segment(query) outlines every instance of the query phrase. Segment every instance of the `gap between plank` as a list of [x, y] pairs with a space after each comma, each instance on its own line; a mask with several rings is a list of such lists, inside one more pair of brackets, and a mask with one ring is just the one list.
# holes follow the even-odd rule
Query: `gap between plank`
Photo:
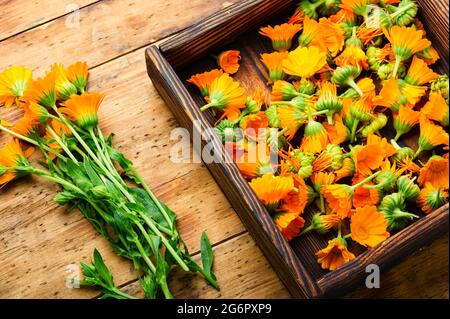
[[[21, 31], [8, 36], [2, 39], [0, 39], [0, 43], [7, 40], [34, 29], [39, 27], [45, 24], [49, 23], [66, 16], [72, 13], [72, 11], [61, 15], [51, 18], [50, 19], [37, 24], [31, 27], [25, 29]], [[103, 1], [104, 0], [98, 0], [84, 6], [78, 8], [78, 10], [81, 10], [97, 4]]]

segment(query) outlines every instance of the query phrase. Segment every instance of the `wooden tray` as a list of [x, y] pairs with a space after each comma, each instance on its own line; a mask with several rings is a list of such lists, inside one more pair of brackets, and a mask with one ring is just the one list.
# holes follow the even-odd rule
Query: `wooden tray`
[[[366, 266], [374, 263], [384, 270], [448, 231], [448, 204], [435, 212], [420, 219], [374, 248], [362, 253], [354, 260], [332, 272], [322, 270], [316, 260], [315, 252], [325, 247], [328, 238], [312, 235], [303, 236], [288, 243], [278, 230], [265, 208], [224, 150], [221, 140], [216, 134], [201, 143], [213, 145], [215, 153], [228, 159], [221, 163], [206, 164], [246, 227], [266, 256], [281, 279], [294, 297], [336, 297], [364, 282]], [[213, 128], [214, 120], [209, 112], [202, 113], [198, 110], [204, 103], [196, 89], [185, 81], [193, 74], [215, 68], [215, 61], [209, 56], [220, 49], [237, 49], [241, 51], [242, 63], [239, 72], [234, 76], [251, 93], [256, 86], [265, 86], [267, 75], [265, 68], [260, 61], [260, 52], [271, 52], [270, 43], [257, 34], [258, 27], [280, 21], [293, 13], [297, 1], [281, 0], [244, 0], [213, 15], [172, 37], [158, 46], [153, 45], [146, 50], [146, 57], [148, 73], [158, 91], [181, 125], [189, 130], [199, 133], [206, 128]], [[448, 0], [418, 0], [427, 19], [421, 19], [426, 25], [429, 37], [441, 56], [440, 71], [448, 72]]]

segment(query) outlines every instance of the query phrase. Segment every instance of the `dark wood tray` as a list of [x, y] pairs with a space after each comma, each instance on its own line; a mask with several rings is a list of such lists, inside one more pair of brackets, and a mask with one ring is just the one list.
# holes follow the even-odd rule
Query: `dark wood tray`
[[[215, 154], [228, 159], [220, 163], [206, 164], [246, 227], [266, 256], [281, 279], [294, 297], [336, 297], [363, 283], [366, 275], [366, 265], [377, 264], [383, 270], [397, 263], [402, 259], [448, 231], [448, 204], [440, 209], [420, 219], [374, 248], [362, 253], [354, 260], [332, 272], [322, 270], [316, 260], [315, 252], [325, 247], [328, 239], [320, 236], [310, 235], [295, 239], [289, 244], [282, 236], [265, 208], [226, 153], [220, 139], [215, 134], [201, 143], [213, 145]], [[265, 68], [260, 61], [260, 53], [271, 51], [269, 43], [257, 34], [257, 27], [270, 24], [284, 18], [293, 12], [297, 1], [283, 0], [244, 0], [213, 15], [172, 37], [158, 46], [153, 45], [146, 50], [146, 57], [148, 73], [158, 91], [181, 125], [191, 131], [199, 133], [206, 128], [213, 128], [214, 120], [209, 112], [202, 113], [198, 110], [204, 103], [196, 89], [185, 81], [193, 74], [215, 68], [215, 62], [209, 55], [220, 49], [237, 49], [241, 51], [242, 63], [239, 72], [234, 76], [251, 93], [256, 86], [265, 86], [267, 76]], [[441, 56], [440, 71], [448, 72], [448, 0], [419, 0], [428, 35]]]

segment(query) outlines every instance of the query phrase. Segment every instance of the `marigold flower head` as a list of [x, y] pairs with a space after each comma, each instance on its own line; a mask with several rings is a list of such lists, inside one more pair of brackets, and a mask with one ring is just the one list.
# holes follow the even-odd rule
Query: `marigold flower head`
[[68, 80], [75, 85], [79, 93], [84, 93], [88, 83], [88, 77], [89, 75], [88, 66], [86, 62], [77, 62], [67, 67], [67, 68], [66, 72]]
[[[373, 186], [373, 183], [367, 183], [363, 186], [356, 187], [354, 191], [353, 202], [353, 207], [358, 208], [356, 207], [361, 207], [375, 205], [379, 204], [380, 198], [380, 191], [375, 188], [368, 188], [365, 186]], [[360, 174], [356, 174], [358, 175], [354, 175], [352, 182], [354, 184], [361, 182], [364, 178], [364, 176]]]
[[351, 234], [352, 239], [364, 246], [371, 248], [382, 242], [387, 239], [391, 235], [386, 231], [388, 223], [384, 217], [383, 213], [378, 212], [375, 206], [356, 207], [356, 212], [352, 215], [350, 224]]
[[199, 109], [203, 111], [211, 107], [218, 108], [224, 112], [223, 116], [232, 121], [237, 119], [240, 114], [240, 109], [245, 108], [246, 99], [245, 90], [238, 82], [232, 79], [229, 75], [225, 73], [212, 81], [209, 88], [208, 104]]
[[333, 123], [332, 116], [333, 118], [333, 114], [340, 112], [343, 107], [343, 103], [340, 100], [337, 95], [337, 89], [335, 84], [328, 82], [324, 82], [320, 85], [320, 89], [318, 99], [315, 105], [317, 111], [329, 110], [326, 114], [328, 119], [328, 123], [331, 124]]
[[42, 119], [43, 123], [48, 117], [48, 112], [39, 105], [34, 102], [30, 102], [24, 105], [25, 110], [24, 114], [15, 124], [13, 128], [14, 132], [24, 136], [30, 136], [34, 131], [40, 123]]
[[285, 105], [277, 107], [278, 118], [280, 122], [280, 126], [284, 129], [286, 129], [285, 135], [290, 139], [294, 137], [298, 129], [306, 122], [307, 118], [306, 113], [292, 106], [288, 105], [284, 106]]
[[81, 95], [74, 95], [68, 100], [63, 103], [63, 108], [60, 109], [60, 112], [68, 115], [75, 119], [79, 125], [81, 127], [85, 129], [92, 129], [98, 125], [98, 117], [97, 113], [101, 103], [104, 97], [104, 94], [95, 92], [91, 93], [86, 93], [86, 92]]
[[362, 91], [359, 87], [355, 82], [355, 79], [360, 75], [361, 71], [360, 67], [355, 67], [351, 65], [347, 65], [343, 67], [338, 67], [334, 70], [333, 75], [331, 79], [332, 82], [340, 86], [349, 86], [356, 90], [360, 96], [364, 95]]
[[329, 185], [333, 184], [335, 180], [335, 176], [333, 172], [316, 171], [310, 177], [314, 190], [319, 193], [320, 192], [323, 185]]
[[240, 147], [235, 143], [231, 143], [231, 146], [230, 143], [226, 143], [226, 150], [231, 153], [235, 159], [235, 162], [240, 171], [246, 179], [250, 180], [256, 177], [262, 176], [266, 174], [272, 174], [276, 171], [276, 166], [271, 157], [269, 151], [267, 147], [263, 147], [259, 144], [250, 143], [246, 143], [242, 149], [236, 150]]
[[266, 138], [267, 129], [269, 126], [268, 118], [264, 112], [257, 112], [259, 113], [247, 115], [241, 122], [241, 127], [243, 131], [245, 137], [250, 140], [257, 141]]
[[425, 115], [428, 119], [438, 121], [442, 126], [449, 127], [449, 109], [448, 105], [446, 101], [440, 93], [431, 92], [429, 96], [429, 100], [421, 110], [421, 113]]
[[296, 33], [298, 33], [301, 29], [301, 25], [297, 24], [283, 23], [285, 24], [275, 26], [275, 27], [270, 26], [261, 28], [259, 33], [271, 39], [273, 48], [278, 51], [285, 51], [289, 50], [292, 44], [292, 40]]
[[366, 54], [371, 69], [375, 71], [378, 71], [382, 63], [389, 63], [395, 59], [394, 53], [393, 53], [391, 44], [387, 43], [383, 48], [379, 48], [375, 46], [369, 46], [366, 52]]
[[434, 188], [439, 186], [443, 189], [449, 189], [449, 162], [448, 158], [444, 158], [439, 156], [432, 156], [424, 166], [420, 170], [420, 174], [418, 180], [419, 185], [423, 186], [427, 183], [430, 183]]
[[314, 46], [308, 47], [300, 47], [290, 52], [288, 58], [282, 62], [283, 67], [283, 71], [287, 74], [301, 77], [302, 78], [310, 78], [326, 65], [326, 53], [323, 52], [318, 48]]
[[264, 64], [267, 68], [269, 72], [269, 78], [274, 82], [281, 80], [285, 77], [285, 73], [283, 71], [282, 63], [288, 56], [288, 52], [275, 52], [271, 53], [265, 53], [261, 55], [261, 59]]
[[192, 77], [186, 81], [190, 83], [191, 83], [198, 87], [202, 96], [205, 97], [209, 95], [209, 87], [212, 82], [223, 74], [223, 70], [214, 69], [213, 70], [191, 76]]
[[384, 160], [382, 146], [374, 144], [375, 145], [368, 145], [356, 147], [352, 155], [353, 160], [355, 164], [355, 171], [364, 176], [371, 175], [372, 171], [378, 169], [382, 164]]
[[56, 102], [56, 98], [55, 77], [56, 76], [54, 72], [48, 72], [44, 78], [39, 78], [30, 82], [27, 89], [24, 94], [22, 99], [26, 101], [32, 101], [46, 107], [50, 108], [54, 106]]
[[416, 56], [413, 57], [413, 58], [407, 74], [404, 80], [411, 85], [423, 85], [428, 83], [438, 78], [438, 74], [432, 71], [424, 61]]
[[[320, 40], [322, 37], [321, 31], [320, 27], [319, 22], [306, 16], [305, 16], [303, 24], [303, 28], [302, 33], [299, 37], [299, 45], [302, 47], [306, 47], [310, 45], [315, 40]], [[320, 44], [320, 48], [324, 45]]]
[[289, 101], [293, 99], [295, 97], [299, 95], [299, 94], [295, 89], [294, 85], [289, 82], [283, 80], [279, 80], [274, 82], [274, 84], [272, 88], [272, 101]]
[[[358, 37], [365, 46], [375, 43], [374, 39], [378, 37], [383, 35], [383, 31], [382, 30], [378, 28], [360, 27], [357, 31], [357, 35]], [[383, 9], [376, 12], [379, 13], [378, 17], [382, 19], [385, 18]], [[384, 21], [380, 21], [380, 24], [387, 24], [390, 22]]]
[[32, 71], [22, 66], [14, 66], [0, 73], [0, 105], [4, 105], [8, 108], [14, 104], [21, 106], [19, 100], [24, 94], [32, 78]]
[[318, 256], [318, 261], [321, 265], [322, 269], [334, 270], [345, 264], [350, 261], [356, 258], [355, 255], [347, 250], [347, 246], [345, 240], [341, 238], [337, 238], [329, 241], [327, 247], [323, 249], [316, 253], [317, 258]]
[[321, 192], [325, 199], [332, 213], [336, 213], [339, 217], [343, 219], [348, 217], [352, 207], [352, 201], [354, 193], [354, 189], [350, 186], [345, 184], [334, 184], [330, 185], [325, 185], [321, 187]]
[[302, 24], [303, 21], [305, 17], [304, 12], [298, 8], [297, 8], [292, 16], [289, 18], [288, 23], [293, 24]]
[[234, 74], [238, 71], [239, 67], [239, 60], [241, 59], [240, 55], [240, 51], [236, 50], [229, 50], [227, 51], [221, 52], [218, 56], [217, 60], [218, 64], [223, 71], [229, 74]]
[[429, 47], [417, 53], [417, 56], [422, 59], [429, 65], [431, 65], [435, 63], [440, 57], [438, 52], [430, 45]]
[[18, 166], [19, 167], [23, 167], [30, 166], [26, 155], [23, 151], [21, 146], [18, 140], [13, 140], [7, 144], [0, 149], [0, 188], [1, 188], [8, 183], [13, 180], [27, 175], [27, 172], [23, 170], [15, 170], [10, 168]]
[[420, 113], [414, 110], [407, 106], [400, 106], [398, 114], [394, 114], [394, 127], [397, 133], [394, 140], [397, 140], [404, 134], [408, 133], [415, 125], [419, 123]]
[[345, 48], [345, 49], [335, 60], [336, 65], [341, 66], [351, 65], [354, 66], [358, 66], [366, 70], [369, 68], [368, 59], [364, 51], [360, 47], [356, 46], [349, 46]]
[[325, 18], [320, 18], [319, 22], [322, 38], [321, 40], [317, 41], [319, 39], [315, 39], [309, 44], [314, 46], [322, 47], [322, 51], [330, 53], [332, 57], [335, 57], [342, 49], [344, 45], [345, 37], [345, 32], [343, 28], [338, 24], [333, 22], [329, 19]]
[[323, 123], [324, 128], [326, 129], [327, 133], [330, 143], [337, 145], [339, 145], [343, 143], [347, 140], [348, 134], [348, 130], [346, 126], [344, 125], [342, 117], [338, 114], [334, 114], [333, 116], [333, 120], [334, 124], [330, 124], [326, 122]]
[[355, 165], [353, 161], [350, 157], [347, 157], [343, 159], [343, 163], [342, 167], [334, 172], [335, 176], [335, 180], [336, 182], [343, 178], [351, 176], [355, 173]]
[[338, 226], [339, 223], [341, 219], [337, 214], [325, 214], [317, 213], [315, 214], [314, 214], [311, 220], [311, 225], [307, 228], [303, 230], [302, 234], [306, 233], [310, 231], [314, 231], [321, 235], [325, 234], [331, 229], [337, 226]]
[[424, 116], [420, 116], [420, 131], [419, 144], [419, 148], [416, 154], [417, 155], [423, 151], [428, 151], [439, 145], [444, 145], [449, 146], [449, 138], [448, 134], [441, 126], [434, 124]]
[[298, 213], [294, 212], [284, 212], [274, 215], [274, 221], [277, 226], [281, 232], [284, 238], [288, 241], [290, 241], [300, 233], [300, 231], [304, 226], [305, 221]]
[[362, 16], [367, 17], [367, 6], [371, 4], [374, 4], [378, 2], [378, 0], [342, 0], [341, 3], [341, 8], [345, 10], [351, 11], [356, 14]]
[[398, 112], [400, 106], [406, 104], [407, 102], [406, 98], [404, 98], [401, 92], [398, 83], [398, 79], [392, 78], [386, 81], [385, 81], [379, 95], [375, 97], [373, 101], [376, 105], [385, 107], [389, 108], [394, 112]]
[[389, 30], [384, 29], [385, 36], [391, 44], [393, 49], [394, 54], [396, 57], [396, 62], [393, 74], [393, 77], [396, 77], [399, 65], [403, 61], [407, 60], [416, 53], [428, 48], [432, 43], [428, 40], [423, 38], [423, 31], [410, 27], [399, 26], [395, 25]]
[[397, 183], [397, 187], [398, 191], [405, 199], [406, 200], [411, 201], [415, 201], [419, 195], [420, 191], [420, 189], [418, 185], [414, 183], [415, 179], [410, 179], [408, 176], [404, 175], [398, 178]]
[[57, 95], [58, 100], [64, 101], [68, 99], [73, 95], [77, 93], [78, 89], [69, 79], [67, 70], [64, 65], [60, 64], [54, 64], [52, 67], [50, 72], [54, 73], [55, 81], [55, 87]]
[[418, 86], [409, 84], [402, 80], [399, 81], [399, 86], [402, 94], [406, 100], [409, 105], [414, 106], [419, 102], [421, 98], [425, 95], [428, 88], [427, 86]]
[[280, 200], [286, 197], [294, 188], [294, 182], [292, 177], [275, 176], [268, 174], [266, 174], [261, 177], [255, 178], [249, 183], [250, 185], [262, 202], [269, 210], [273, 210], [278, 207]]
[[435, 210], [443, 206], [448, 200], [448, 191], [443, 189], [439, 186], [435, 187], [430, 183], [426, 183], [424, 188], [422, 189], [418, 198], [417, 203], [426, 214], [430, 214]]
[[282, 210], [294, 212], [301, 215], [304, 211], [307, 204], [308, 199], [308, 195], [307, 188], [305, 181], [299, 175], [291, 174], [293, 179], [295, 188], [288, 193], [281, 201], [280, 209]]
[[318, 153], [325, 149], [328, 144], [328, 137], [327, 132], [324, 127], [321, 123], [314, 120], [310, 119], [306, 125], [304, 131], [304, 135], [301, 142], [300, 149], [305, 152], [312, 153]]

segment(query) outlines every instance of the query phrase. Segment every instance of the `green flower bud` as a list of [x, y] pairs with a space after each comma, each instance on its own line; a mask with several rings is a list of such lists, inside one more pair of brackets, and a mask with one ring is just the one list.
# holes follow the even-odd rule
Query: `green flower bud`
[[272, 104], [265, 110], [265, 113], [268, 119], [269, 123], [270, 126], [274, 128], [281, 128], [281, 122], [279, 119], [276, 105]]
[[314, 201], [318, 196], [318, 195], [312, 187], [308, 185], [306, 185], [307, 189], [307, 205], [309, 205], [314, 202]]
[[419, 216], [406, 212], [405, 198], [399, 193], [394, 193], [384, 197], [378, 209], [383, 212], [385, 218], [388, 222], [388, 229], [393, 231], [397, 231], [402, 229], [406, 227], [412, 219], [417, 218]]
[[447, 104], [449, 104], [449, 78], [447, 74], [442, 74], [444, 75], [441, 75], [435, 80], [431, 82], [431, 89], [433, 92], [440, 93], [445, 100], [446, 100]]
[[410, 179], [406, 176], [401, 176], [397, 181], [397, 188], [399, 193], [408, 201], [415, 201], [418, 197], [420, 193], [420, 187], [413, 182], [415, 181]]
[[392, 5], [387, 6], [388, 10], [392, 12], [390, 16], [395, 24], [402, 26], [407, 26], [412, 23], [417, 15], [418, 11], [418, 6], [414, 0], [402, 0], [397, 7], [391, 6]]
[[304, 13], [306, 15], [310, 18], [316, 20], [318, 19], [318, 15], [317, 11], [318, 7], [322, 5], [325, 1], [323, 0], [318, 1], [315, 3], [311, 3], [310, 1], [306, 0], [302, 0], [299, 5], [299, 7]]
[[339, 170], [343, 165], [343, 153], [341, 147], [337, 145], [333, 144], [328, 144], [326, 148], [326, 152], [330, 155], [332, 163], [330, 168], [334, 171]]
[[247, 97], [246, 104], [246, 108], [250, 114], [258, 113], [260, 110], [260, 108], [257, 102], [250, 97]]
[[55, 202], [60, 205], [64, 205], [77, 198], [76, 194], [67, 191], [63, 191], [59, 193], [53, 198], [54, 202]]
[[316, 89], [315, 86], [314, 82], [307, 79], [302, 78], [299, 82], [298, 92], [303, 94], [310, 95], [314, 94]]
[[107, 186], [101, 185], [92, 187], [90, 191], [95, 198], [98, 199], [102, 199], [106, 200], [111, 198], [111, 194], [106, 187]]
[[223, 142], [230, 141], [237, 141], [242, 139], [242, 130], [238, 128], [235, 127], [235, 124], [230, 121], [226, 119], [220, 122], [214, 129]]
[[377, 183], [375, 186], [381, 190], [388, 192], [391, 192], [394, 188], [396, 186], [397, 178], [393, 172], [389, 171], [383, 171], [377, 175], [375, 179]]
[[406, 160], [408, 159], [412, 159], [413, 158], [415, 153], [411, 148], [407, 147], [404, 147], [397, 149], [397, 152], [391, 158], [392, 161], [398, 164], [400, 164]]
[[[394, 64], [382, 64], [379, 68], [377, 72], [378, 75], [381, 80], [387, 80], [391, 78], [394, 68]], [[406, 72], [406, 68], [404, 64], [400, 64], [398, 71], [398, 77], [402, 78], [405, 76]]]

